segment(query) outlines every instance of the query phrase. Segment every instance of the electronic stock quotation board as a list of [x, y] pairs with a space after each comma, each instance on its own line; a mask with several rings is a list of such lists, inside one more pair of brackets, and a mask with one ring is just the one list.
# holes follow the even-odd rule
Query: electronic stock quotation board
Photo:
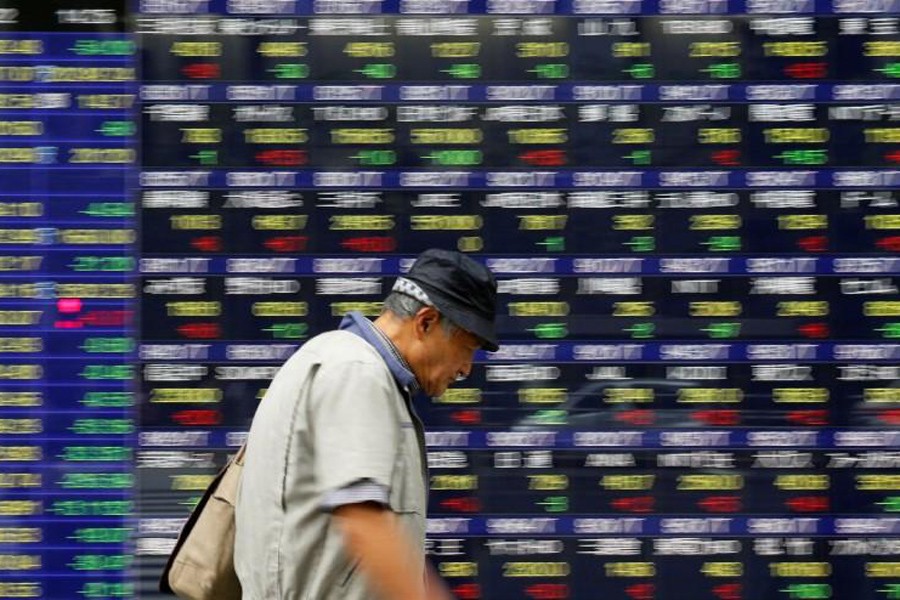
[[154, 582], [185, 516], [224, 459], [241, 444], [258, 401], [279, 365], [311, 335], [333, 328], [349, 309], [375, 316], [394, 279], [426, 247], [457, 248], [488, 264], [498, 276], [500, 352], [481, 355], [471, 377], [439, 398], [416, 401], [427, 428], [430, 498], [427, 550], [458, 599], [883, 600], [900, 598], [900, 206], [900, 1], [888, 0], [144, 0], [0, 1], [0, 598], [158, 598]]

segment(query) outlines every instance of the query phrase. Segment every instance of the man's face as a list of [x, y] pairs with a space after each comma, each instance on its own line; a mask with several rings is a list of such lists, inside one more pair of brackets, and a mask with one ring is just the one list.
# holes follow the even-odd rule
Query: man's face
[[416, 376], [424, 392], [433, 397], [441, 396], [457, 378], [468, 376], [471, 371], [474, 354], [481, 346], [480, 340], [473, 334], [458, 328], [449, 335], [441, 324], [435, 321], [423, 333]]

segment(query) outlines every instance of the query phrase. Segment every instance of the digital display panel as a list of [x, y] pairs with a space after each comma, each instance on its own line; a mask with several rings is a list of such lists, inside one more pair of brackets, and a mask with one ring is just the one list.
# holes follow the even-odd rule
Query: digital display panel
[[173, 0], [42, 2], [0, 0], [0, 598], [159, 598], [155, 582], [186, 516], [217, 470], [243, 441], [256, 407], [277, 367], [312, 335], [334, 328], [350, 309], [375, 317], [395, 278], [428, 246], [458, 249], [487, 264], [499, 278], [499, 353], [479, 353], [473, 375], [438, 398], [417, 401], [427, 432], [430, 495], [427, 551], [458, 599], [776, 600], [785, 599], [884, 600], [900, 597], [900, 207], [900, 3], [896, 0], [267, 0]]

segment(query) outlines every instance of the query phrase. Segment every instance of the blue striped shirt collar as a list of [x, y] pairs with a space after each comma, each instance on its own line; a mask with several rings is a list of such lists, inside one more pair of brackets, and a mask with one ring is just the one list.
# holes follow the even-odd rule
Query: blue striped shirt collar
[[347, 314], [342, 321], [339, 328], [356, 334], [373, 346], [385, 362], [401, 388], [406, 389], [411, 396], [418, 391], [419, 385], [409, 365], [399, 352], [396, 346], [385, 333], [380, 330], [368, 319], [356, 310]]

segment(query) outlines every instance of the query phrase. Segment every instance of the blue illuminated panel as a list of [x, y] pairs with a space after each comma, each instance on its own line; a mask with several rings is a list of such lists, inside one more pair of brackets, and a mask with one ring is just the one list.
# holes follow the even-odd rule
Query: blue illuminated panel
[[3, 491], [0, 503], [0, 598], [105, 598], [133, 596], [132, 569], [136, 476], [133, 466], [136, 437], [134, 380], [138, 376], [136, 324], [137, 297], [136, 214], [128, 183], [137, 162], [137, 125], [133, 115], [136, 75], [134, 39], [124, 33], [124, 15], [120, 7], [97, 1], [93, 10], [73, 10], [50, 3], [0, 3], [0, 406], [0, 485]]

